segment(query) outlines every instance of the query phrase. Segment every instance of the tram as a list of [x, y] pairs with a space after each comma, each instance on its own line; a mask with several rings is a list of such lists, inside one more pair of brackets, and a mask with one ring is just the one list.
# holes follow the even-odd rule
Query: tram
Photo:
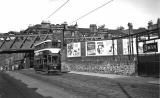
[[54, 40], [47, 40], [43, 41], [34, 45], [35, 49], [34, 54], [34, 67], [35, 71], [40, 71], [48, 73], [57, 72], [61, 72], [61, 52], [60, 54], [61, 48], [61, 41], [57, 40], [56, 41]]

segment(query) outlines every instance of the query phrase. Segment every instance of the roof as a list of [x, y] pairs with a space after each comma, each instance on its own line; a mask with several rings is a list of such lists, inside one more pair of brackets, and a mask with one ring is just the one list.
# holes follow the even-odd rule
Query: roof
[[[147, 31], [148, 30], [144, 28], [141, 28], [137, 29], [133, 29], [133, 32], [130, 34], [134, 34]], [[124, 31], [125, 34], [129, 34], [129, 29], [128, 29]]]
[[76, 26], [68, 26], [68, 29], [71, 30], [77, 30]]
[[136, 34], [134, 33], [146, 32], [148, 30], [144, 28], [140, 28], [138, 29], [133, 29], [133, 33]]
[[40, 42], [34, 45], [35, 46], [39, 45], [46, 42], [51, 42], [53, 40], [47, 40]]
[[53, 42], [51, 41], [56, 42], [61, 42], [61, 40], [53, 40], [47, 39], [49, 40], [42, 41], [38, 43], [37, 43], [33, 46], [36, 46], [43, 43], [48, 42]]
[[88, 28], [78, 28], [79, 32], [82, 33], [89, 33], [90, 31], [90, 29]]
[[119, 30], [109, 30], [106, 32], [113, 34], [125, 34], [123, 31]]
[[47, 48], [39, 50], [38, 50], [33, 53], [38, 54], [40, 52], [48, 50], [49, 51], [52, 53], [59, 53], [61, 49], [59, 48]]

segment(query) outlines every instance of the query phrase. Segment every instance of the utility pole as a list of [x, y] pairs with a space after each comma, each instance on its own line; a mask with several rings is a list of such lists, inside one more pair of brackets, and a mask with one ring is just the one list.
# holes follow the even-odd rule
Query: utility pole
[[131, 33], [132, 27], [133, 29], [132, 23], [128, 23], [129, 31], [129, 36], [128, 47], [129, 59], [130, 60], [131, 55], [133, 52], [133, 47], [132, 49], [133, 41], [132, 39], [131, 41]]
[[64, 45], [64, 36], [65, 28], [65, 24], [63, 24], [63, 47]]
[[62, 31], [63, 35], [63, 40], [62, 38], [63, 42], [63, 46], [65, 46], [65, 42], [64, 35], [65, 32], [67, 27], [66, 28], [67, 24], [65, 21], [62, 25], [63, 25], [63, 33]]

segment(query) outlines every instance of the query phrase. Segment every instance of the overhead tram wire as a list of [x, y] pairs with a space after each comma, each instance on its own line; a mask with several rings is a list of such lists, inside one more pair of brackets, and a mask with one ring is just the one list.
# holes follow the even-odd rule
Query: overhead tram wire
[[58, 8], [50, 15], [49, 15], [47, 19], [48, 19], [58, 11], [65, 5], [70, 1], [68, 0], [64, 3]]
[[72, 22], [71, 23], [71, 24], [78, 21], [79, 20], [90, 14], [99, 9], [112, 2], [114, 0], [111, 0], [98, 7], [89, 12], [85, 14], [79, 18]]

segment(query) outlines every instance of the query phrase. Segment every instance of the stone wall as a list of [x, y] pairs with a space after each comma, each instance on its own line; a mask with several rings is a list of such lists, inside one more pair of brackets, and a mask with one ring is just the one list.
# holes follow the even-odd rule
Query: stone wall
[[64, 70], [73, 71], [88, 72], [102, 73], [107, 74], [112, 74], [127, 75], [134, 75], [135, 73], [135, 64], [133, 63], [127, 64], [129, 65], [123, 64], [119, 64], [109, 63], [106, 61], [99, 63], [101, 62], [96, 63], [92, 62], [93, 63], [89, 63], [85, 61], [81, 62], [74, 62], [71, 61], [67, 62], [62, 62], [62, 66], [64, 67], [61, 67], [66, 69]]
[[[136, 68], [135, 60], [134, 62], [136, 56], [134, 55], [128, 56], [130, 55], [122, 55], [122, 47], [120, 47], [121, 46], [123, 45], [119, 44], [119, 47], [117, 50], [119, 50], [118, 53], [118, 55], [106, 56], [85, 56], [85, 46], [83, 41], [81, 44], [81, 57], [67, 57], [67, 49], [65, 48], [63, 48], [62, 55], [62, 70], [74, 71], [89, 72], [101, 73], [108, 74], [112, 74], [129, 75], [134, 75], [135, 73], [135, 66]], [[121, 41], [118, 42], [120, 43]]]

